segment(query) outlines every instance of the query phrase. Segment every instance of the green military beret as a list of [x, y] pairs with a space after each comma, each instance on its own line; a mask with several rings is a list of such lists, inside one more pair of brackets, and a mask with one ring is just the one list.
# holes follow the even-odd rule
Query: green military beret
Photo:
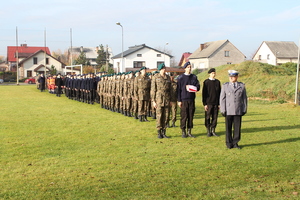
[[162, 70], [161, 69], [165, 68], [165, 64], [163, 63], [162, 63], [158, 66], [158, 70]]
[[143, 67], [139, 70], [141, 71], [147, 68], [145, 67]]

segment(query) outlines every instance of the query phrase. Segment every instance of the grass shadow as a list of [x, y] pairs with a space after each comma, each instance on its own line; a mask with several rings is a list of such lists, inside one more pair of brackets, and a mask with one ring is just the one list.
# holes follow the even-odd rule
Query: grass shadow
[[240, 146], [242, 147], [257, 146], [265, 145], [278, 144], [283, 143], [287, 143], [296, 142], [300, 140], [300, 137], [296, 137], [298, 138], [290, 138], [282, 140], [275, 141], [269, 142], [265, 142], [253, 144], [248, 144]]

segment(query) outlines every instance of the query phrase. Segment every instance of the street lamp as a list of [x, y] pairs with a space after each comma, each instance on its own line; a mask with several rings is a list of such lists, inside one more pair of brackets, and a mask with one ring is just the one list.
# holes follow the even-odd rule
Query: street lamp
[[164, 46], [164, 65], [165, 63], [165, 56], [166, 52], [165, 54], [165, 48], [167, 44], [168, 46], [168, 41]]
[[[118, 22], [115, 24], [121, 26], [122, 30], [122, 47], [121, 60], [121, 66], [123, 72], [123, 47], [124, 43], [123, 38], [123, 27], [120, 22]], [[118, 73], [120, 71], [118, 68]]]

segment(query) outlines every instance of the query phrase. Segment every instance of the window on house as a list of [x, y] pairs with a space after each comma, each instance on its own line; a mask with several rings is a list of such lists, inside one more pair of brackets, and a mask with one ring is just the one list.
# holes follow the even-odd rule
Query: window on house
[[37, 57], [34, 57], [33, 60], [33, 64], [37, 64], [38, 62], [38, 61]]
[[228, 51], [223, 52], [225, 53], [224, 56], [226, 57], [230, 57], [230, 52]]
[[227, 64], [232, 64], [232, 62], [227, 62]]
[[27, 77], [32, 77], [32, 70], [27, 70]]
[[270, 58], [270, 54], [267, 55], [267, 60], [271, 59]]
[[145, 61], [134, 61], [133, 64], [134, 68], [141, 68], [146, 66], [145, 63]]
[[259, 55], [259, 59], [257, 60], [261, 60], [261, 55]]
[[46, 58], [46, 64], [49, 64], [49, 58]]
[[157, 54], [157, 57], [161, 57], [161, 54]]
[[137, 57], [142, 57], [142, 54], [137, 54]]

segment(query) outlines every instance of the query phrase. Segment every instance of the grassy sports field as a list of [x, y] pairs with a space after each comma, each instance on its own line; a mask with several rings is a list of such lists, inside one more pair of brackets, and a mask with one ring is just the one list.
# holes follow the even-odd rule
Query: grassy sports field
[[220, 116], [217, 132], [222, 136], [207, 138], [204, 125], [204, 114], [200, 95], [196, 101], [196, 110], [193, 133], [197, 138], [181, 138], [181, 132], [179, 128], [171, 128], [166, 131], [170, 139], [156, 139], [155, 121], [141, 123], [134, 119], [102, 109], [97, 105], [90, 105], [70, 100], [64, 97], [59, 98], [46, 92], [42, 93], [35, 89], [35, 85], [22, 85], [20, 86], [0, 86], [0, 134], [1, 138], [0, 153], [0, 199], [137, 199], [299, 199], [300, 181], [300, 108], [291, 104], [280, 104], [263, 101], [250, 101], [247, 115], [243, 117], [242, 130], [241, 150], [235, 149], [226, 149], [225, 145], [224, 118]]

